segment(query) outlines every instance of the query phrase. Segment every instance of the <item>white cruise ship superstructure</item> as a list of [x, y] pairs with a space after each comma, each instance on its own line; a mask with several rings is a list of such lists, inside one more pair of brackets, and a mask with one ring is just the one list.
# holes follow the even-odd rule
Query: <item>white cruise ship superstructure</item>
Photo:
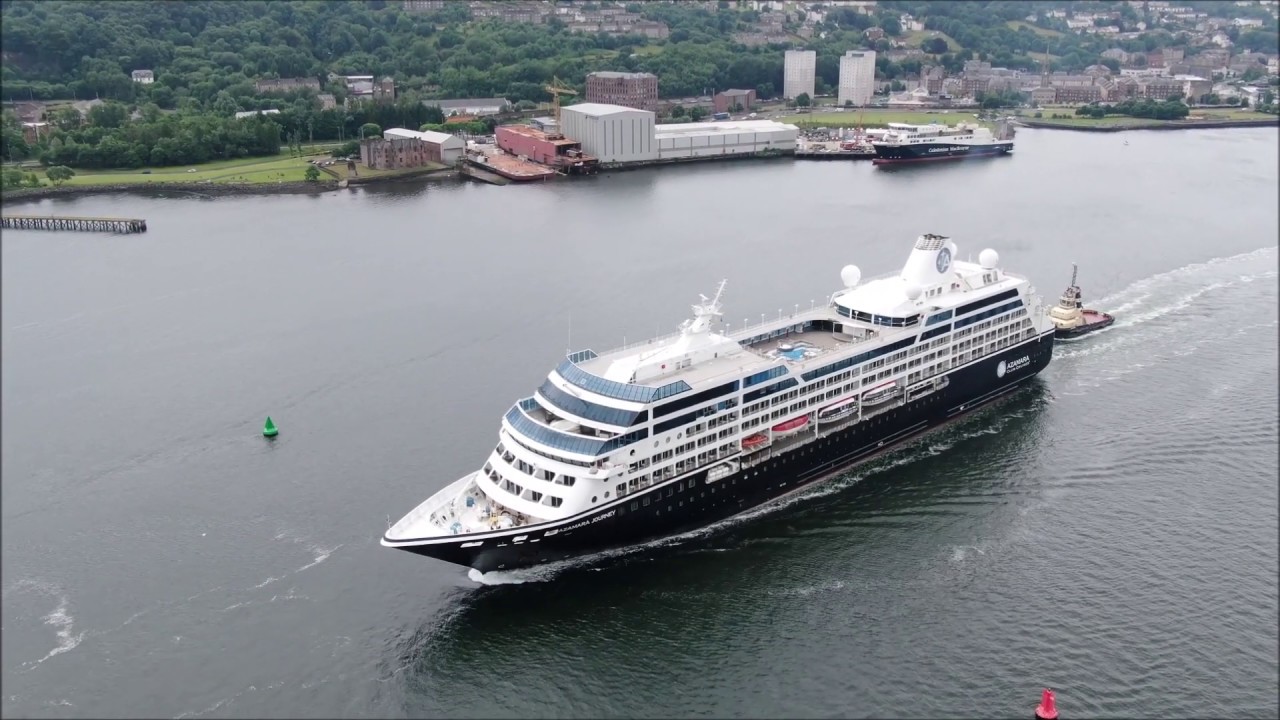
[[832, 475], [876, 453], [1005, 395], [1040, 372], [1052, 357], [1054, 327], [1028, 280], [1001, 270], [995, 250], [982, 250], [976, 263], [956, 260], [957, 245], [945, 236], [926, 234], [916, 240], [900, 273], [864, 281], [855, 265], [839, 271], [843, 286], [825, 304], [728, 333], [720, 320], [724, 285], [693, 307], [693, 315], [674, 335], [604, 353], [583, 350], [569, 354], [531, 395], [516, 402], [503, 418], [493, 450], [479, 468], [433, 494], [386, 531], [381, 544], [485, 571], [532, 566], [691, 530], [747, 510]]

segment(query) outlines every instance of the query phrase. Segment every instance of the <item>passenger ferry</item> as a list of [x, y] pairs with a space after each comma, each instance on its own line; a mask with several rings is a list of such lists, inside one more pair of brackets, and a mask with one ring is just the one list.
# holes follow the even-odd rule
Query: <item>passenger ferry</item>
[[889, 164], [997, 156], [1010, 154], [1013, 150], [1012, 127], [1003, 121], [994, 134], [990, 129], [976, 124], [962, 122], [953, 127], [942, 124], [917, 125], [904, 123], [890, 123], [888, 132], [880, 139], [871, 142], [876, 154], [872, 164]]
[[1030, 380], [1051, 361], [1055, 327], [1027, 279], [1001, 270], [996, 250], [983, 249], [976, 263], [956, 260], [957, 245], [945, 236], [927, 234], [917, 238], [900, 272], [864, 282], [856, 265], [840, 271], [843, 286], [825, 304], [731, 332], [721, 323], [724, 282], [710, 301], [705, 294], [676, 334], [605, 353], [583, 350], [568, 354], [530, 397], [517, 401], [503, 417], [494, 449], [479, 468], [433, 494], [387, 530], [380, 544], [487, 572], [532, 566], [689, 531], [740, 513], [834, 475], [880, 451], [992, 402]]

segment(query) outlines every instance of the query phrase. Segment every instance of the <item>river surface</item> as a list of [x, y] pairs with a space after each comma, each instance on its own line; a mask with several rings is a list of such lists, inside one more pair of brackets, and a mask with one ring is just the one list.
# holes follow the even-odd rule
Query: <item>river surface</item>
[[[307, 195], [232, 197], [105, 195], [6, 206], [6, 212], [146, 217], [150, 231], [131, 236], [6, 231], [3, 246], [3, 715], [17, 717], [1030, 717], [1043, 686], [1055, 687], [1063, 717], [1276, 717], [1278, 684], [1277, 134], [1274, 128], [1104, 134], [1022, 130], [1015, 158], [892, 170], [855, 162], [747, 161], [614, 173], [572, 182], [502, 187], [448, 181]], [[1087, 304], [1118, 315], [1114, 328], [1060, 348], [1038, 382], [1010, 400], [774, 507], [702, 532], [557, 568], [486, 576], [377, 545], [383, 530], [426, 496], [484, 462], [505, 410], [536, 387], [569, 347], [601, 349], [671, 331], [723, 277], [730, 326], [825, 300], [851, 261], [871, 275], [899, 268], [918, 233], [951, 235], [964, 256], [990, 246], [1052, 302], [1078, 262]], [[282, 428], [274, 443], [259, 435], [267, 414]]]

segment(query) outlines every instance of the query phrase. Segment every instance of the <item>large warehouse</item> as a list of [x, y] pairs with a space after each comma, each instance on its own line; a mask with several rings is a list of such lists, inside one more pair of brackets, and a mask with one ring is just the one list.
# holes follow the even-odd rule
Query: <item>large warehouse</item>
[[581, 142], [582, 152], [598, 157], [601, 164], [612, 165], [663, 162], [766, 153], [788, 154], [794, 152], [799, 129], [795, 126], [768, 120], [754, 120], [656, 125], [654, 113], [620, 106], [594, 103], [584, 103], [562, 108], [560, 130], [567, 137]]
[[651, 161], [657, 157], [657, 144], [654, 138], [655, 114], [650, 111], [615, 105], [595, 103], [582, 103], [561, 108], [559, 131], [567, 137], [581, 143], [582, 151], [598, 158], [604, 164]]
[[658, 148], [658, 160], [668, 160], [702, 158], [744, 154], [757, 154], [769, 151], [780, 153], [794, 153], [799, 130], [797, 126], [769, 120], [747, 120], [743, 121], [730, 121], [657, 125], [655, 129]]

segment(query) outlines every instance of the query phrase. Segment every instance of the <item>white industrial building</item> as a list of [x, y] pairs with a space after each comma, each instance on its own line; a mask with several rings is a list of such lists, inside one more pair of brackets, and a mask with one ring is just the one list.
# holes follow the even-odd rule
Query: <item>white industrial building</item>
[[657, 157], [657, 148], [654, 134], [655, 114], [650, 111], [599, 103], [581, 103], [561, 108], [559, 131], [572, 140], [580, 142], [584, 153], [597, 157], [601, 163], [611, 163], [649, 161]]
[[581, 143], [583, 152], [598, 157], [601, 163], [608, 165], [632, 163], [666, 162], [737, 155], [751, 155], [770, 151], [782, 154], [794, 152], [799, 131], [797, 126], [769, 120], [751, 120], [655, 125], [653, 112], [614, 105], [584, 103], [562, 108], [560, 130], [566, 137]]
[[850, 103], [855, 106], [864, 106], [869, 104], [874, 91], [876, 52], [870, 50], [860, 51], [850, 50], [840, 57], [837, 105], [844, 106]]
[[769, 120], [744, 120], [746, 121], [672, 124], [655, 126], [659, 161], [755, 154], [767, 151], [786, 153], [794, 152], [799, 131], [797, 126]]
[[816, 52], [812, 50], [786, 50], [784, 58], [784, 82], [783, 95], [784, 99], [793, 99], [802, 94], [806, 94], [812, 99], [815, 93], [816, 63]]

